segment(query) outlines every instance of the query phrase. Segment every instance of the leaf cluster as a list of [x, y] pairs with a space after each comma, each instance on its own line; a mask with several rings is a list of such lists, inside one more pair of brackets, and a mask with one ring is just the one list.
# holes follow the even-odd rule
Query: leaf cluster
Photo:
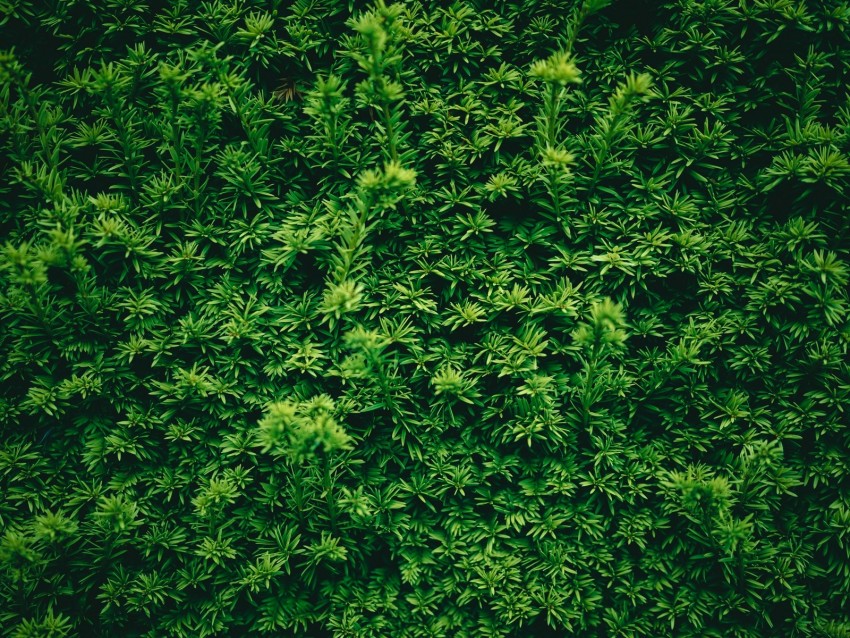
[[539, 637], [570, 635], [620, 637], [836, 638], [850, 634], [850, 358], [850, 100], [850, 4], [842, 0], [576, 0], [478, 0], [381, 2], [213, 0], [11, 0], [0, 5], [0, 633], [15, 638], [90, 636]]

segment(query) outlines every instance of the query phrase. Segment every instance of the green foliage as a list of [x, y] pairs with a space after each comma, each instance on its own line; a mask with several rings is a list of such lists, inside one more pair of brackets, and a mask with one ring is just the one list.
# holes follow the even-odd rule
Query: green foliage
[[336, 2], [13, 0], [0, 3], [0, 635], [12, 638], [78, 636], [545, 637], [549, 636], [790, 638], [850, 636], [850, 234], [850, 4], [842, 0], [575, 0]]

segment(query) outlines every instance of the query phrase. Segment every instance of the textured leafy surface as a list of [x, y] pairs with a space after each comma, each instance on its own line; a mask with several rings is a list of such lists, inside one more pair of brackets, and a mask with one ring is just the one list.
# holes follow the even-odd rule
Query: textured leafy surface
[[850, 403], [848, 290], [850, 173], [850, 4], [842, 0], [542, 0], [379, 3], [257, 0], [11, 0], [0, 3], [0, 478], [0, 631], [14, 638], [81, 636], [541, 637], [842, 637], [850, 635]]

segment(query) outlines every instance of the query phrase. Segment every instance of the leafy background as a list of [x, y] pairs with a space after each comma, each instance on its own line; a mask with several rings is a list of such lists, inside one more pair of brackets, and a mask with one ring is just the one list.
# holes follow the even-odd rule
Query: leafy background
[[837, 637], [850, 635], [850, 402], [848, 294], [850, 4], [842, 0], [504, 1], [364, 3], [332, 0], [269, 1], [6, 0], [0, 4], [0, 235], [0, 629], [12, 638], [79, 636], [545, 637], [550, 636]]

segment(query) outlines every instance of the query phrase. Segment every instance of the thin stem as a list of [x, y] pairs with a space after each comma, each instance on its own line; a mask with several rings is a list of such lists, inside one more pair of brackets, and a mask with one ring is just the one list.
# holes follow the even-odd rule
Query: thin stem
[[328, 509], [329, 521], [333, 530], [336, 530], [337, 516], [337, 512], [334, 501], [332, 491], [332, 482], [330, 470], [330, 459], [324, 458], [323, 486]]
[[598, 182], [600, 175], [602, 166], [608, 155], [608, 152], [613, 141], [613, 135], [617, 119], [617, 115], [613, 115], [609, 121], [608, 127], [603, 138], [603, 143], [600, 154], [595, 163], [590, 185], [587, 191], [592, 192]]
[[393, 126], [388, 102], [385, 101], [383, 105], [383, 113], [385, 121], [386, 133], [388, 141], [390, 156], [391, 160], [398, 162], [398, 156], [397, 152], [394, 127]]
[[547, 143], [554, 148], [556, 144], [556, 128], [559, 109], [559, 86], [554, 82], [550, 82], [550, 91], [548, 96], [547, 113], [548, 124], [547, 129]]
[[331, 144], [334, 167], [338, 167], [339, 155], [336, 127], [336, 118], [332, 110], [330, 102], [330, 98], [326, 98], [326, 106], [328, 114], [327, 120], [328, 136]]
[[583, 2], [581, 9], [577, 13], [576, 17], [569, 31], [569, 34], [566, 45], [564, 49], [567, 53], [571, 53], [581, 26], [590, 11], [587, 2]]
[[[564, 91], [555, 82], [551, 82], [546, 108], [547, 112], [547, 142], [550, 147], [556, 148], [556, 142], [557, 120], [559, 112], [560, 94]], [[554, 210], [556, 219], [560, 219], [561, 213], [559, 181], [558, 167], [551, 167], [548, 173], [549, 188], [553, 199]]]

